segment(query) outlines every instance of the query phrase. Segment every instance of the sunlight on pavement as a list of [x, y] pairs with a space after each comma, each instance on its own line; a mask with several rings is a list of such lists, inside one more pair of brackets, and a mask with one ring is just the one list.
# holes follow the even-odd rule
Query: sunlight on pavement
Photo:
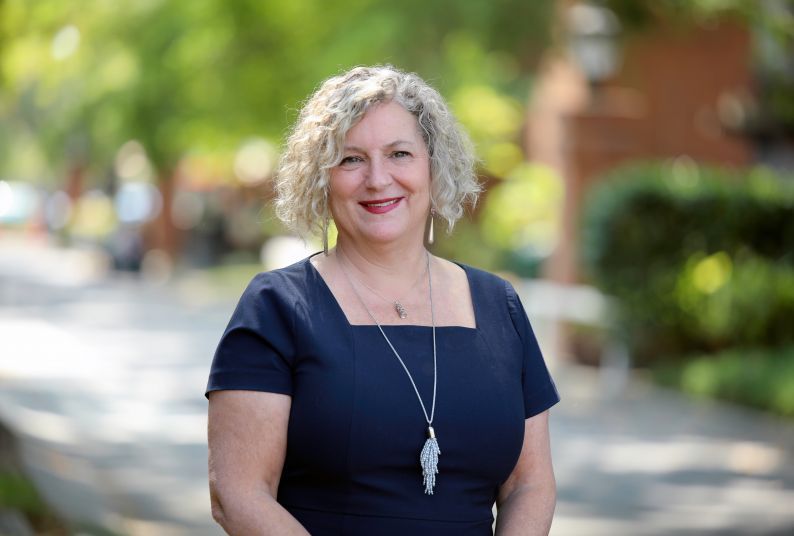
[[0, 258], [0, 272], [7, 276], [16, 276], [39, 281], [54, 286], [75, 286], [85, 284], [106, 276], [110, 266], [110, 258], [97, 247], [73, 248], [54, 248], [50, 239], [29, 237], [22, 238], [7, 236], [2, 236], [0, 242], [1, 253]]
[[606, 472], [636, 472], [658, 474], [697, 469], [704, 470], [712, 470], [735, 471], [739, 466], [752, 471], [739, 471], [749, 474], [774, 474], [782, 464], [783, 454], [780, 449], [748, 442], [734, 443], [726, 441], [689, 437], [683, 437], [667, 443], [640, 441], [629, 441], [611, 446], [600, 461], [600, 469]]
[[66, 379], [79, 379], [102, 378], [112, 369], [108, 362], [93, 354], [75, 335], [64, 329], [44, 321], [33, 319], [19, 319], [0, 316], [0, 337], [4, 350], [0, 355], [0, 379], [10, 376], [31, 379], [59, 378]]
[[558, 507], [551, 535], [556, 536], [578, 535], [757, 534], [785, 534], [794, 520], [794, 466], [790, 463], [794, 445], [794, 427], [789, 423], [752, 411], [721, 404], [694, 401], [632, 380], [621, 393], [599, 391], [598, 372], [592, 369], [563, 368], [558, 376], [563, 398], [562, 403], [551, 411], [552, 444], [558, 485]]

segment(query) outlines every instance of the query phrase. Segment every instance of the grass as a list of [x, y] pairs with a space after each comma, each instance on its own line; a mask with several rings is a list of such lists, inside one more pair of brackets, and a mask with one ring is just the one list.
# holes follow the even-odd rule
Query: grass
[[24, 516], [33, 531], [37, 534], [45, 534], [53, 536], [58, 536], [70, 534], [65, 524], [53, 514], [49, 507], [41, 498], [33, 484], [24, 476], [14, 471], [0, 471], [0, 510], [8, 510], [15, 511]]
[[42, 512], [45, 508], [35, 488], [30, 481], [23, 476], [12, 472], [0, 472], [0, 508], [5, 508], [17, 510], [26, 513], [30, 513], [37, 514]]

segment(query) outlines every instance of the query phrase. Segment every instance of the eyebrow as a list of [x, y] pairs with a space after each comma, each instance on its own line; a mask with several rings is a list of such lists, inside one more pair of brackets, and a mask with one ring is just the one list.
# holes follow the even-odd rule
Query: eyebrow
[[[401, 145], [406, 145], [413, 146], [414, 144], [413, 142], [405, 140], [395, 140], [382, 147], [385, 148], [392, 148]], [[344, 150], [360, 152], [366, 152], [362, 148], [355, 146], [348, 146], [350, 145], [344, 147]]]

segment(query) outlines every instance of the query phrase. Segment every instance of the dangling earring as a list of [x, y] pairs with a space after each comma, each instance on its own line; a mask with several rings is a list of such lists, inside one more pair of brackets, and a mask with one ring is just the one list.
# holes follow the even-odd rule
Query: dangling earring
[[327, 256], [329, 247], [328, 246], [328, 236], [329, 220], [327, 217], [324, 222], [323, 229], [323, 252], [325, 256]]
[[427, 241], [430, 246], [434, 243], [434, 221], [435, 209], [431, 208], [430, 213], [430, 222]]

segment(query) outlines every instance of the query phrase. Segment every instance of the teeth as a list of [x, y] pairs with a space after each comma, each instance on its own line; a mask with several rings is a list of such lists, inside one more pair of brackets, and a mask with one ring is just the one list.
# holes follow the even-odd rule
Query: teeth
[[400, 199], [396, 199], [394, 200], [393, 200], [381, 203], [369, 204], [368, 205], [368, 206], [375, 207], [382, 207], [390, 205], [397, 203]]

